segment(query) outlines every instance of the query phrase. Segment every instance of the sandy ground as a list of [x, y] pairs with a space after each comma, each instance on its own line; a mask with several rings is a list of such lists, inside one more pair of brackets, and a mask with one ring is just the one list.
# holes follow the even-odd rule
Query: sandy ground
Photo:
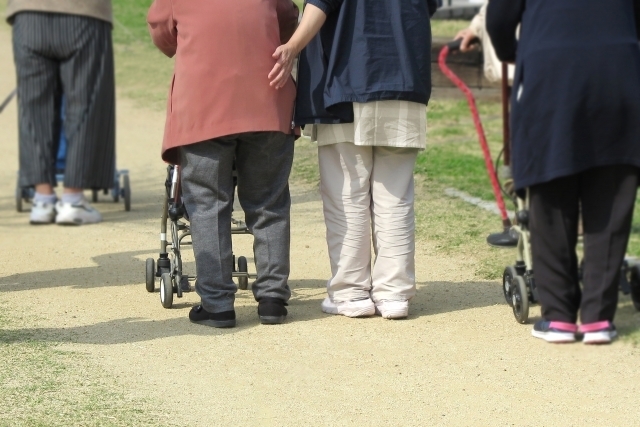
[[[405, 426], [444, 425], [639, 425], [640, 350], [621, 342], [605, 347], [587, 347], [581, 344], [553, 346], [530, 337], [530, 326], [518, 325], [504, 302], [497, 282], [477, 282], [467, 265], [474, 260], [436, 255], [427, 241], [419, 243], [417, 258], [419, 289], [408, 320], [354, 319], [324, 315], [319, 306], [324, 294], [324, 283], [329, 274], [320, 201], [315, 191], [293, 186], [291, 299], [289, 322], [280, 326], [261, 326], [258, 321], [255, 301], [247, 291], [237, 293], [238, 328], [223, 331], [188, 323], [187, 312], [199, 297], [189, 293], [170, 310], [161, 307], [158, 294], [144, 291], [144, 258], [157, 256], [162, 189], [165, 171], [158, 157], [164, 114], [140, 109], [125, 99], [118, 99], [118, 167], [130, 169], [134, 208], [127, 214], [121, 205], [106, 201], [97, 205], [106, 218], [102, 224], [77, 228], [28, 225], [28, 214], [15, 213], [14, 189], [17, 166], [16, 102], [0, 116], [0, 142], [6, 161], [0, 171], [0, 237], [5, 253], [0, 282], [0, 300], [16, 312], [37, 314], [32, 326], [38, 333], [73, 350], [87, 354], [93, 362], [111, 373], [134, 397], [151, 398], [166, 415], [157, 425], [382, 425]], [[15, 86], [8, 31], [0, 30], [0, 96], [8, 93]], [[250, 254], [250, 237], [236, 238], [236, 255]]]

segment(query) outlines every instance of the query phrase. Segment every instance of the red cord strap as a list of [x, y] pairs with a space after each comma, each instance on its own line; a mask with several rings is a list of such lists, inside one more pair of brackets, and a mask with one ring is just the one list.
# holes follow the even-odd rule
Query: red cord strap
[[482, 149], [486, 167], [493, 189], [494, 194], [503, 222], [508, 221], [508, 216], [493, 163], [482, 124], [480, 118], [473, 94], [467, 85], [456, 75], [450, 70], [446, 64], [446, 59], [449, 53], [449, 47], [445, 45], [440, 52], [438, 62], [441, 70], [466, 96], [471, 112], [477, 132], [479, 138], [479, 142]]

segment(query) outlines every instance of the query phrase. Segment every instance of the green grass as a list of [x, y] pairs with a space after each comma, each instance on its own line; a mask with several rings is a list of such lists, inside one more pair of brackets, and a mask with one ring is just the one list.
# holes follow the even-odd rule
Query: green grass
[[134, 41], [146, 41], [151, 45], [146, 23], [146, 18], [147, 12], [153, 0], [113, 0], [114, 24], [114, 43], [130, 43]]
[[3, 407], [0, 413], [0, 426], [147, 426], [156, 425], [160, 414], [152, 409], [150, 402], [130, 397], [111, 375], [103, 371], [89, 360], [87, 356], [78, 352], [62, 350], [55, 341], [55, 337], [39, 336], [31, 331], [34, 318], [21, 318], [14, 314], [9, 315], [9, 308], [3, 303], [0, 307], [0, 367], [0, 401]]
[[[493, 194], [484, 160], [475, 129], [466, 101], [436, 99], [431, 101], [428, 110], [428, 148], [418, 156], [416, 167], [416, 173], [425, 177], [428, 182], [443, 187], [453, 187], [485, 200], [493, 200]], [[478, 105], [488, 142], [494, 159], [499, 153], [502, 148], [501, 105], [493, 100]]]
[[445, 187], [450, 187], [461, 189], [466, 192], [489, 201], [493, 196], [485, 166], [483, 159], [473, 155], [459, 152], [455, 146], [439, 145], [434, 145], [429, 148], [423, 153], [419, 155], [416, 166], [416, 173], [425, 175], [431, 181], [435, 181]]
[[459, 31], [468, 27], [471, 22], [464, 20], [432, 20], [431, 23], [433, 37], [446, 38], [453, 38]]
[[113, 34], [116, 71], [116, 81], [118, 89], [118, 94], [134, 100], [140, 106], [156, 110], [164, 110], [166, 106], [166, 101], [173, 70], [173, 60], [168, 58], [156, 49], [151, 40], [147, 28], [146, 19], [147, 11], [153, 0], [113, 0], [114, 18], [114, 29]]

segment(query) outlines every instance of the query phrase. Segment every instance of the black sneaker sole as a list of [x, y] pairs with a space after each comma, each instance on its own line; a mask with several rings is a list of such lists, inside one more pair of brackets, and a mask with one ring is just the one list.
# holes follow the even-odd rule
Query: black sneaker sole
[[231, 328], [236, 326], [236, 320], [228, 320], [218, 321], [209, 319], [198, 321], [194, 321], [190, 319], [191, 323], [204, 325], [216, 328]]
[[287, 316], [285, 315], [283, 316], [259, 316], [260, 320], [262, 324], [270, 325], [277, 324], [283, 324], [285, 321]]

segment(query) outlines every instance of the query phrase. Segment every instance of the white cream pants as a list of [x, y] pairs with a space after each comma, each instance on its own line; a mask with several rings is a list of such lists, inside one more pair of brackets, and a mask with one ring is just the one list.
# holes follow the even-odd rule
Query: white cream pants
[[[381, 146], [358, 146], [348, 142], [318, 146], [321, 183], [320, 188], [326, 227], [326, 235], [332, 275], [327, 285], [329, 296], [335, 301], [347, 301], [371, 297], [376, 302], [383, 300], [408, 300], [415, 295], [415, 233], [413, 172], [418, 151], [418, 148], [401, 148]], [[374, 256], [372, 260], [372, 241]]]

